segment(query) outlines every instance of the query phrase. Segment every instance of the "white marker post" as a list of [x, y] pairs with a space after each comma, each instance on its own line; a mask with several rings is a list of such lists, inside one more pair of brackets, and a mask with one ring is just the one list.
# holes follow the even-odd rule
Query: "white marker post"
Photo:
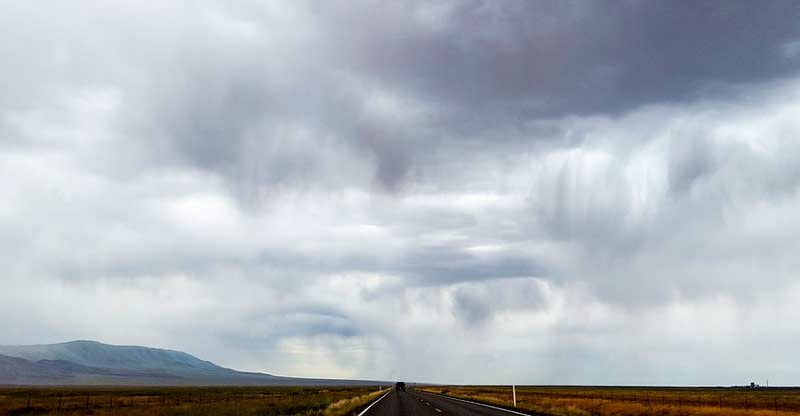
[[513, 406], [515, 407], [517, 406], [516, 399], [516, 394], [515, 385], [512, 385], [512, 390], [513, 402]]

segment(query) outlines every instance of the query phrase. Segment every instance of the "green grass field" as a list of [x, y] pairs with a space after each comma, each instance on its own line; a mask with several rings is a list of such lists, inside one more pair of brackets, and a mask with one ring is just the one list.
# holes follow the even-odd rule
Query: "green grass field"
[[78, 388], [74, 387], [20, 388], [0, 388], [0, 415], [143, 415], [320, 415], [337, 416], [346, 415], [362, 407], [381, 394], [377, 387], [184, 387], [166, 388], [108, 387]]

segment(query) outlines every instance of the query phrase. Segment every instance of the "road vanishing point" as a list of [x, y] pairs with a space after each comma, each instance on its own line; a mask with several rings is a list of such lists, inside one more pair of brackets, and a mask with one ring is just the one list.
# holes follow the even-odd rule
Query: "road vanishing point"
[[528, 413], [514, 410], [510, 410], [430, 393], [415, 391], [400, 391], [392, 390], [374, 402], [357, 416], [515, 416], [537, 415], [534, 413]]

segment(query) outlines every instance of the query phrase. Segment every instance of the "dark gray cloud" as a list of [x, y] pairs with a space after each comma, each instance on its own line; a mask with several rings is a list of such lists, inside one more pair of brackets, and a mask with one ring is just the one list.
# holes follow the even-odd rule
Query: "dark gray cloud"
[[[374, 2], [208, 3], [0, 4], [0, 54], [7, 58], [0, 79], [0, 216], [0, 282], [8, 289], [0, 293], [0, 343], [35, 343], [80, 338], [185, 349], [235, 367], [293, 375], [403, 378], [453, 382], [602, 383], [691, 383], [686, 373], [666, 368], [709, 344], [720, 350], [719, 360], [706, 366], [703, 383], [740, 383], [745, 371], [771, 367], [787, 381], [800, 370], [791, 364], [791, 351], [780, 348], [740, 372], [728, 370], [761, 346], [740, 339], [795, 341], [796, 332], [766, 312], [774, 304], [785, 317], [795, 317], [792, 297], [797, 291], [798, 134], [800, 10], [793, 2], [448, 2]], [[636, 363], [623, 373], [613, 370], [626, 362]]]
[[374, 14], [372, 6], [343, 9], [334, 3], [320, 6], [324, 21], [350, 59], [352, 67], [399, 89], [414, 91], [429, 100], [463, 112], [464, 119], [478, 117], [481, 126], [498, 116], [505, 122], [548, 114], [614, 112], [655, 101], [679, 100], [696, 95], [699, 88], [727, 83], [761, 81], [796, 71], [798, 63], [785, 59], [780, 48], [798, 37], [797, 6], [790, 2], [777, 2], [765, 7], [747, 2], [732, 2], [722, 5], [712, 2], [685, 2], [678, 6], [668, 2], [617, 2], [588, 4], [577, 2], [506, 2], [502, 4], [472, 1], [445, 4], [401, 3], [390, 7], [391, 13]]

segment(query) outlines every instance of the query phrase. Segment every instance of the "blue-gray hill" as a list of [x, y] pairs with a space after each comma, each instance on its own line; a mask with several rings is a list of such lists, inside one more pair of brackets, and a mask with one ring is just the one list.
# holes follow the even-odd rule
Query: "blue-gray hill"
[[113, 369], [136, 370], [153, 370], [195, 373], [224, 374], [232, 371], [218, 366], [208, 361], [204, 361], [184, 352], [163, 349], [135, 346], [122, 346], [110, 345], [92, 341], [73, 341], [63, 343], [44, 345], [14, 346], [0, 346], [0, 354], [8, 356], [17, 357], [36, 362], [41, 360], [64, 361], [70, 362], [84, 366]]
[[378, 384], [370, 381], [310, 379], [274, 376], [269, 374], [245, 372], [224, 368], [209, 361], [202, 360], [187, 353], [178, 351], [137, 346], [121, 346], [105, 344], [93, 341], [74, 341], [56, 344], [17, 346], [0, 346], [0, 384], [11, 385], [159, 385], [315, 385]]

